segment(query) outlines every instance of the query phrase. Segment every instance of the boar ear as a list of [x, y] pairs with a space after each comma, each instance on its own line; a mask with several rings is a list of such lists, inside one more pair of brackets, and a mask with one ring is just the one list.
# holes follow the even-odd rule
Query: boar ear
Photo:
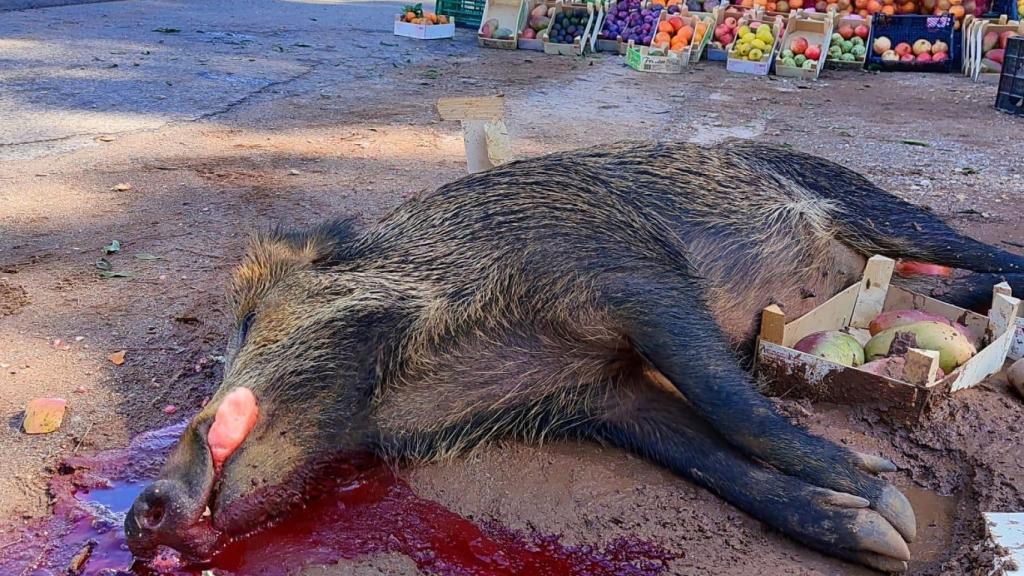
[[252, 238], [242, 263], [234, 270], [230, 283], [229, 294], [236, 316], [239, 320], [255, 308], [256, 303], [281, 279], [294, 272], [332, 265], [350, 258], [356, 234], [354, 220], [348, 219], [331, 221], [305, 231], [291, 232], [275, 229], [257, 232]]

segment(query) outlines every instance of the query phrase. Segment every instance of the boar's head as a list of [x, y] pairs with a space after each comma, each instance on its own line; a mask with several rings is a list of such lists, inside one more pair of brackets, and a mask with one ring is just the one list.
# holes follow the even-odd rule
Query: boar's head
[[158, 476], [139, 496], [124, 520], [129, 547], [140, 558], [150, 557], [160, 545], [173, 547], [189, 560], [204, 560], [228, 540], [251, 531], [309, 497], [325, 464], [340, 454], [364, 450], [372, 433], [367, 414], [384, 352], [374, 334], [393, 333], [395, 326], [389, 289], [369, 275], [355, 271], [345, 260], [354, 248], [349, 223], [339, 223], [301, 235], [267, 233], [257, 236], [230, 283], [229, 295], [235, 326], [227, 352], [223, 382], [204, 409], [191, 420]]

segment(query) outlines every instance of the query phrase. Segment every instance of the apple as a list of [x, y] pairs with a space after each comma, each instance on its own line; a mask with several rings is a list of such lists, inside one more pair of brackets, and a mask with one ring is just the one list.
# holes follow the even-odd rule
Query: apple
[[892, 50], [888, 50], [881, 54], [881, 59], [885, 62], [898, 62], [900, 58], [898, 54]]
[[948, 58], [948, 53], [944, 51], [934, 53], [931, 57], [931, 61], [935, 63], [940, 63], [945, 62]]
[[873, 50], [876, 55], [881, 55], [888, 51], [892, 49], [890, 38], [883, 36], [879, 36], [881, 37], [876, 38], [873, 44]]
[[915, 58], [912, 54], [908, 53], [907, 53], [900, 55], [899, 61], [905, 63], [910, 62], [915, 62]]
[[937, 40], [932, 44], [931, 49], [931, 53], [934, 54], [941, 52], [948, 52], [949, 49], [948, 44], [940, 40]]
[[729, 16], [731, 17], [726, 17], [723, 22], [726, 26], [728, 26], [730, 30], [736, 28], [737, 26], [737, 22], [736, 18]]
[[802, 54], [806, 51], [808, 47], [808, 43], [806, 38], [801, 37], [797, 37], [792, 41], [790, 45], [790, 49], [793, 53], [797, 55]]
[[924, 39], [918, 39], [913, 45], [912, 49], [915, 56], [931, 52], [931, 43]]
[[894, 47], [895, 52], [901, 56], [908, 55], [912, 53], [912, 49], [911, 45], [905, 42], [901, 42]]
[[928, 63], [932, 62], [932, 58], [930, 52], [922, 52], [921, 54], [917, 55], [916, 59], [916, 63]]
[[844, 40], [849, 40], [853, 36], [855, 32], [853, 27], [849, 25], [844, 25], [839, 28], [837, 32], [842, 36]]
[[854, 34], [862, 39], [866, 41], [869, 35], [869, 28], [863, 24], [857, 26], [854, 30]]
[[821, 45], [809, 45], [804, 52], [804, 55], [810, 60], [816, 61], [820, 58], [821, 52]]

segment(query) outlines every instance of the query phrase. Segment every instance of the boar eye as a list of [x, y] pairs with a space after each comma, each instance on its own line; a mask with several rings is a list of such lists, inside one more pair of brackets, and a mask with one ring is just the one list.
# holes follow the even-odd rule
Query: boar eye
[[249, 312], [243, 319], [240, 325], [238, 334], [239, 340], [239, 347], [245, 343], [249, 330], [254, 319], [254, 312]]

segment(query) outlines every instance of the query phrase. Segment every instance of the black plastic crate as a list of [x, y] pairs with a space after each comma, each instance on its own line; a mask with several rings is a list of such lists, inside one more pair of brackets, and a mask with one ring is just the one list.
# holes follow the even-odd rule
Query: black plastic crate
[[[867, 50], [866, 67], [871, 70], [923, 72], [950, 72], [956, 69], [960, 45], [956, 38], [955, 19], [950, 15], [933, 16], [913, 15], [899, 15], [889, 16], [882, 14], [874, 14]], [[933, 42], [940, 40], [946, 43], [949, 48], [948, 58], [944, 62], [922, 64], [897, 62], [893, 63], [886, 63], [871, 49], [875, 39], [880, 36], [884, 36], [890, 39], [893, 47], [902, 42], [912, 45], [917, 39], [924, 39]]]
[[1012, 36], [1008, 40], [1003, 63], [995, 105], [997, 109], [1014, 115], [1024, 116], [1024, 36]]

